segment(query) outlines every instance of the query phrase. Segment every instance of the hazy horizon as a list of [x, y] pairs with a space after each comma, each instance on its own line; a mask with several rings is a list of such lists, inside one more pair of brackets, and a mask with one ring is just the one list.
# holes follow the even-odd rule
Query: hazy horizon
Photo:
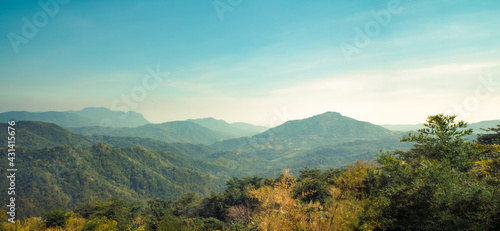
[[426, 116], [440, 113], [457, 114], [468, 123], [500, 119], [499, 95], [500, 47], [500, 1], [415, 1], [403, 0], [343, 2], [263, 1], [161, 1], [148, 2], [122, 1], [118, 3], [48, 0], [37, 2], [1, 1], [0, 6], [0, 30], [4, 37], [0, 41], [0, 74], [3, 88], [0, 94], [0, 112], [15, 111], [57, 111], [80, 110], [86, 107], [104, 107], [114, 110], [139, 112], [152, 123], [211, 117], [229, 122], [241, 122], [270, 127], [289, 120], [306, 118], [329, 111], [338, 112], [345, 116], [375, 124], [416, 124], [425, 122]]
[[[351, 118], [359, 121], [372, 123], [372, 124], [384, 126], [386, 125], [391, 126], [391, 125], [398, 126], [398, 125], [405, 126], [420, 125], [425, 123], [425, 119], [420, 122], [411, 124], [380, 124], [369, 121], [360, 120], [351, 116], [342, 114], [343, 113], [332, 111], [325, 111], [325, 112], [317, 114], [312, 115], [307, 117], [300, 118], [295, 115], [291, 114], [280, 114], [280, 112], [276, 112], [275, 116], [269, 121], [269, 124], [256, 124], [240, 121], [229, 121], [224, 119], [211, 116], [191, 118], [183, 118], [174, 120], [155, 122], [150, 121], [147, 117], [143, 115], [146, 120], [153, 124], [158, 124], [170, 122], [183, 121], [193, 120], [206, 119], [210, 118], [216, 120], [221, 120], [226, 122], [230, 124], [237, 123], [245, 123], [257, 126], [268, 128], [272, 128], [280, 125], [288, 121], [305, 119], [317, 116], [322, 114], [331, 112], [340, 114], [343, 116]], [[77, 111], [81, 110], [67, 110], [69, 111], [25, 111], [28, 112], [38, 113], [49, 112], [60, 112]], [[500, 119], [494, 119], [492, 120], [468, 121], [464, 122], [473, 123], [500, 120]], [[104, 107], [85, 107], [88, 108], [106, 108]], [[289, 117], [286, 121], [285, 119], [287, 115]], [[7, 112], [12, 112], [11, 110]], [[82, 110], [86, 108], [82, 108]], [[1, 113], [5, 112], [0, 112]]]

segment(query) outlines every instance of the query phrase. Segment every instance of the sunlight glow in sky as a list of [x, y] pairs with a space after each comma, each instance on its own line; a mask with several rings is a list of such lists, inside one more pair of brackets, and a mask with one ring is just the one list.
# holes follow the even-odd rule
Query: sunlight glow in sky
[[0, 66], [0, 111], [51, 111], [80, 110], [85, 107], [102, 107], [138, 111], [153, 123], [193, 118], [212, 117], [230, 122], [245, 122], [272, 127], [291, 119], [305, 118], [328, 111], [335, 111], [353, 118], [378, 124], [414, 124], [424, 122], [428, 114], [453, 113], [470, 122], [500, 119], [500, 1], [439, 0], [435, 1], [388, 0], [384, 1], [310, 1], [288, 0], [275, 1], [253, 0], [229, 1], [225, 0], [117, 1], [96, 1], [58, 0], [26, 1], [0, 1]]

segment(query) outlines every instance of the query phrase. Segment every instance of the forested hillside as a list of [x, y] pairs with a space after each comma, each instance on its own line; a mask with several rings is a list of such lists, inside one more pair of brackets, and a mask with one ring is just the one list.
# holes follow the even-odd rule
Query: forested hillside
[[[37, 149], [17, 148], [17, 162], [18, 170], [17, 175], [18, 182], [17, 199], [19, 203], [18, 208], [22, 217], [37, 216], [42, 216], [44, 211], [54, 207], [66, 209], [73, 208], [82, 203], [97, 201], [113, 197], [118, 197], [141, 204], [145, 203], [148, 198], [176, 199], [188, 192], [195, 192], [201, 195], [208, 195], [213, 190], [221, 190], [224, 181], [214, 175], [218, 172], [225, 171], [225, 167], [211, 166], [198, 161], [188, 161], [166, 151], [145, 149], [141, 147], [133, 147], [123, 148], [111, 147], [104, 143], [100, 143], [89, 147], [79, 148], [68, 146], [58, 146], [49, 148]], [[5, 188], [9, 183], [3, 178], [0, 184]], [[6, 197], [2, 197], [2, 203], [7, 203]], [[3, 147], [0, 151], [7, 152]]]
[[[498, 230], [500, 225], [500, 126], [489, 129], [489, 133], [481, 135], [474, 142], [463, 138], [473, 132], [464, 121], [455, 121], [455, 116], [435, 115], [428, 118], [425, 128], [402, 138], [402, 142], [410, 143], [414, 147], [405, 151], [380, 152], [375, 161], [355, 161], [344, 168], [333, 168], [323, 171], [318, 169], [305, 167], [296, 174], [291, 174], [285, 169], [277, 178], [261, 177], [233, 178], [227, 181], [225, 189], [219, 193], [202, 194], [198, 185], [181, 185], [194, 192], [185, 192], [179, 200], [151, 197], [146, 204], [136, 203], [130, 196], [137, 195], [130, 191], [122, 191], [119, 196], [104, 200], [95, 199], [74, 206], [72, 210], [45, 208], [44, 218], [29, 218], [17, 223], [18, 227], [33, 230], [43, 230], [50, 227], [68, 230], [388, 230]], [[153, 196], [165, 194], [170, 189], [161, 187], [160, 175], [143, 175], [148, 172], [143, 166], [153, 169], [165, 169], [163, 175], [175, 177], [189, 176], [203, 182], [204, 176], [185, 169], [168, 168], [173, 165], [184, 167], [188, 165], [164, 152], [155, 155], [142, 148], [111, 148], [102, 143], [91, 147], [80, 149], [61, 147], [39, 150], [32, 153], [22, 148], [22, 155], [41, 160], [29, 167], [41, 171], [41, 176], [26, 175], [21, 178], [36, 178], [40, 184], [54, 182], [67, 183], [59, 189], [61, 195], [52, 198], [62, 198], [57, 203], [63, 203], [72, 197], [61, 194], [75, 189], [69, 182], [85, 185], [88, 190], [73, 193], [78, 198], [92, 197], [96, 194], [91, 188], [109, 192], [113, 187], [128, 184], [136, 190], [156, 191]], [[55, 166], [50, 164], [60, 156], [64, 149], [70, 150], [71, 158], [78, 158], [73, 164], [89, 162], [94, 170], [83, 168], [76, 179], [69, 179], [70, 164], [60, 163]], [[41, 190], [27, 190], [31, 198], [51, 196], [42, 194], [54, 186], [49, 185]], [[136, 164], [131, 172], [120, 172], [117, 166], [131, 164], [132, 160], [146, 160]], [[14, 231], [14, 224], [3, 221], [1, 228]], [[108, 184], [107, 178], [113, 178], [117, 184]], [[50, 165], [57, 171], [43, 171]], [[136, 178], [142, 170], [143, 178]], [[95, 171], [102, 175], [92, 175]]]

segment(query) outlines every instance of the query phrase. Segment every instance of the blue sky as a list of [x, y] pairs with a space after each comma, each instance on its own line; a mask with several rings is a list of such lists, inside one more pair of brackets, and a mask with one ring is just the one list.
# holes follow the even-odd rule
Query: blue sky
[[[0, 112], [16, 110], [35, 111], [52, 111], [79, 110], [88, 106], [137, 111], [154, 123], [192, 118], [213, 117], [231, 122], [240, 121], [272, 127], [290, 119], [305, 118], [328, 111], [336, 111], [353, 118], [379, 124], [417, 123], [425, 121], [426, 116], [438, 113], [453, 113], [468, 121], [500, 119], [500, 29], [500, 1], [443, 0], [439, 1], [392, 0], [384, 1], [297, 1], [232, 0], [114, 1], [89, 1], [65, 0], [19, 1], [0, 1], [0, 65], [1, 91]], [[152, 76], [151, 71], [161, 73], [160, 81]]]

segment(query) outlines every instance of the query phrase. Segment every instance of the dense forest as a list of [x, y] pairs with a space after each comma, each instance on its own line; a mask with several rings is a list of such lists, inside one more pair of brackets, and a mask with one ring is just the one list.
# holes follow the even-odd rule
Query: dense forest
[[[93, 171], [107, 171], [110, 177], [118, 177], [115, 182], [137, 188], [152, 187], [149, 200], [144, 204], [130, 200], [125, 191], [123, 197], [114, 196], [107, 200], [83, 200], [71, 210], [49, 205], [42, 215], [17, 220], [15, 224], [8, 222], [5, 210], [0, 212], [0, 230], [500, 230], [500, 127], [488, 129], [488, 133], [479, 135], [475, 140], [466, 139], [472, 132], [464, 121], [455, 121], [456, 116], [436, 115], [429, 117], [423, 128], [402, 138], [401, 142], [413, 144], [412, 149], [380, 153], [374, 161], [357, 160], [346, 167], [323, 170], [305, 167], [297, 175], [285, 170], [275, 178], [255, 176], [235, 177], [227, 180], [223, 190], [204, 193], [193, 185], [180, 185], [187, 191], [178, 199], [161, 199], [160, 192], [167, 193], [169, 189], [157, 184], [140, 185], [163, 175], [147, 172], [151, 169], [172, 169], [173, 177], [191, 177], [189, 182], [204, 181], [212, 178], [200, 172], [191, 172], [187, 163], [179, 162], [167, 152], [151, 152], [139, 147], [133, 148], [109, 147], [102, 143], [97, 146], [82, 148], [66, 147], [70, 152], [95, 166], [113, 156], [119, 165], [133, 164], [123, 152], [147, 155], [155, 159], [140, 163], [130, 172], [115, 172], [99, 169], [82, 169], [78, 179], [67, 179], [67, 183], [76, 181], [91, 185], [93, 180], [89, 177]], [[117, 185], [93, 185], [102, 191]], [[42, 168], [50, 163], [36, 163], [32, 168]], [[131, 180], [142, 172], [147, 179]], [[92, 196], [90, 192], [80, 192], [82, 198]], [[60, 166], [63, 175], [65, 166]], [[141, 168], [144, 164], [149, 168]]]

